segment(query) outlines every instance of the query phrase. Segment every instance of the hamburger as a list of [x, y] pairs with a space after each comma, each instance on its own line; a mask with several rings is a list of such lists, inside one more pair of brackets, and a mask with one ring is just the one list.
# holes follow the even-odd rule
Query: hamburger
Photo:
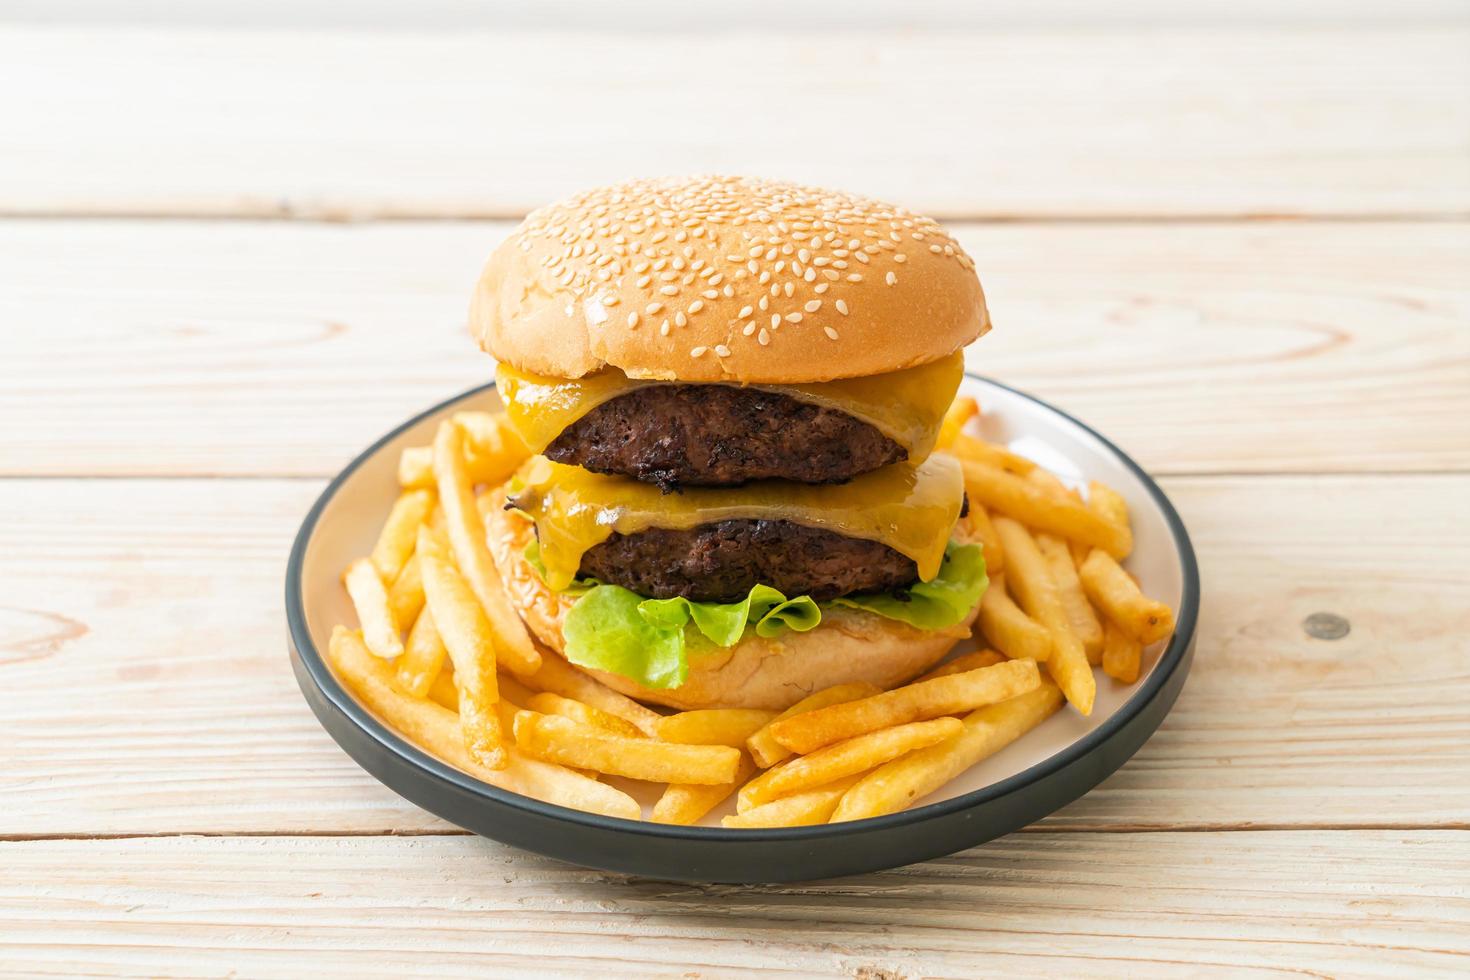
[[934, 451], [940, 425], [963, 376], [962, 348], [990, 328], [984, 298], [970, 258], [934, 220], [882, 202], [805, 186], [747, 178], [703, 177], [638, 181], [596, 189], [534, 212], [489, 258], [473, 298], [470, 329], [499, 363], [496, 384], [512, 424], [535, 455], [498, 494], [487, 521], [488, 544], [515, 610], [541, 645], [625, 695], [675, 708], [744, 707], [782, 709], [817, 689], [854, 680], [894, 686], [928, 669], [971, 629], [986, 582], [981, 550], [970, 541], [961, 471], [955, 460]]

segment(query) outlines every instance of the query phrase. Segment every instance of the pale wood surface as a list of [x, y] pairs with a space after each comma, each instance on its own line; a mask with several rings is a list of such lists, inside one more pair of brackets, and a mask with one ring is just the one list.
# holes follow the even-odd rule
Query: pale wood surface
[[[507, 223], [399, 223], [356, 226], [280, 223], [10, 221], [0, 226], [0, 319], [24, 326], [25, 343], [0, 361], [0, 415], [26, 417], [26, 407], [45, 398], [45, 417], [0, 429], [0, 473], [22, 475], [331, 475], [377, 435], [447, 395], [490, 379], [491, 366], [464, 333], [465, 302], [483, 259], [508, 231]], [[958, 237], [977, 258], [997, 328], [969, 351], [971, 367], [1051, 400], [1105, 432], [1155, 473], [1460, 470], [1470, 466], [1470, 224], [1440, 223], [1307, 223], [957, 225]]]
[[1461, 831], [1369, 831], [1302, 833], [1019, 834], [946, 859], [846, 881], [782, 886], [692, 886], [583, 871], [476, 838], [191, 838], [0, 843], [0, 970], [144, 975], [361, 976], [437, 975], [691, 977], [728, 976], [861, 978], [1014, 976], [1461, 975], [1470, 949], [1470, 856]]
[[17, 93], [0, 107], [0, 210], [12, 213], [509, 217], [582, 186], [648, 173], [766, 172], [884, 195], [945, 216], [1395, 215], [1470, 211], [1467, 28], [1344, 30], [1178, 28], [848, 33], [807, 29], [783, 33], [778, 19], [743, 34], [717, 28], [673, 35], [574, 34], [237, 32], [14, 27], [0, 31], [0, 91]]
[[[129, 30], [0, 26], [0, 281], [0, 924], [0, 974], [725, 976], [970, 977], [981, 975], [1463, 975], [1470, 966], [1470, 226], [1470, 65], [1467, 29], [1244, 29], [1192, 28], [974, 33], [763, 31], [760, 45], [716, 31], [651, 35]], [[509, 228], [501, 219], [574, 186], [630, 174], [697, 169], [774, 172], [888, 195], [947, 215], [978, 261], [998, 324], [971, 366], [1069, 408], [1163, 476], [1201, 555], [1205, 599], [1195, 668], [1176, 708], [1140, 754], [1088, 796], [1024, 832], [937, 862], [840, 881], [776, 887], [683, 886], [580, 870], [469, 836], [400, 800], [351, 763], [310, 717], [286, 665], [281, 589], [288, 541], [326, 476], [406, 415], [489, 377], [462, 332], [465, 300], [481, 261]], [[1301, 622], [1314, 611], [1343, 615], [1353, 630], [1335, 643], [1308, 638]]]

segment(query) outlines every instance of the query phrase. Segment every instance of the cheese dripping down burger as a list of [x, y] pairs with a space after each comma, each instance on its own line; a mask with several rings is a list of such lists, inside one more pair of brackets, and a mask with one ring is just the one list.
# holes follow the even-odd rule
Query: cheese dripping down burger
[[784, 708], [817, 689], [854, 680], [894, 686], [931, 667], [971, 628], [986, 581], [979, 547], [968, 542], [962, 474], [954, 459], [931, 451], [963, 373], [961, 349], [989, 329], [984, 297], [970, 258], [935, 221], [889, 204], [816, 188], [749, 178], [705, 177], [637, 181], [590, 191], [534, 212], [492, 255], [475, 290], [470, 329], [500, 364], [496, 384], [511, 421], [536, 455], [504, 489], [487, 521], [490, 548], [517, 611], [540, 642], [615, 689], [639, 699], [683, 709], [726, 707]]

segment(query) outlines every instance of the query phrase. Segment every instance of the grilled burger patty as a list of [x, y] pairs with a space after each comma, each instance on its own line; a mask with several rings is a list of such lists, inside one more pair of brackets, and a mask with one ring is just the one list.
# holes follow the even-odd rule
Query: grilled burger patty
[[858, 475], [907, 458], [906, 450], [871, 426], [845, 413], [807, 403], [778, 392], [716, 384], [672, 385], [646, 386], [602, 404], [562, 432], [543, 453], [552, 460], [603, 473], [625, 475], [672, 491], [681, 486], [728, 486], [758, 479], [783, 479], [806, 483], [840, 483]]
[[808, 595], [819, 601], [853, 593], [899, 591], [917, 579], [916, 563], [885, 545], [781, 520], [733, 519], [698, 526], [689, 530], [650, 529], [627, 535], [616, 533], [584, 554], [580, 574], [625, 587], [644, 596], [659, 598], [680, 596], [697, 601], [733, 602], [743, 598], [756, 583], [769, 584], [789, 596]]

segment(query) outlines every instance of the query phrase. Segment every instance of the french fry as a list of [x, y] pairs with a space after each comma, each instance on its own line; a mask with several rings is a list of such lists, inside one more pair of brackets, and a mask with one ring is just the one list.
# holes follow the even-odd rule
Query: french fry
[[1096, 682], [1081, 642], [1072, 631], [1058, 588], [1035, 541], [1025, 527], [1010, 518], [996, 518], [995, 525], [1008, 557], [1007, 585], [1024, 611], [1046, 628], [1052, 639], [1052, 651], [1046, 662], [1047, 671], [1058, 684], [1069, 701], [1084, 715], [1090, 715], [1095, 700]]
[[1068, 499], [1079, 500], [1056, 475], [1042, 467], [1038, 466], [1025, 474], [1025, 478], [1030, 482], [1060, 499]]
[[1115, 490], [1102, 482], [1090, 480], [1087, 507], [1122, 531], [1123, 542], [1120, 546], [1122, 553], [1113, 555], [1120, 561], [1125, 560], [1132, 549], [1132, 536], [1128, 506], [1123, 497]]
[[438, 704], [458, 714], [459, 706], [459, 697], [458, 690], [454, 683], [452, 670], [441, 672], [437, 674], [427, 694], [428, 698]]
[[388, 589], [388, 600], [397, 624], [413, 623], [423, 608], [424, 596], [419, 566], [415, 555], [407, 561]]
[[464, 434], [456, 424], [442, 424], [434, 440], [434, 471], [452, 553], [469, 586], [481, 604], [492, 630], [496, 654], [513, 673], [526, 674], [534, 672], [540, 665], [540, 656], [531, 641], [525, 625], [511, 606], [486, 544], [485, 528], [476, 504], [473, 490], [463, 457]]
[[414, 550], [417, 528], [427, 521], [435, 502], [432, 491], [419, 489], [404, 492], [396, 500], [369, 557], [384, 582], [393, 582], [399, 575]]
[[404, 654], [398, 660], [396, 666], [396, 678], [399, 688], [409, 695], [422, 698], [428, 695], [443, 671], [447, 651], [429, 610], [425, 608], [420, 613], [409, 633]]
[[661, 718], [656, 727], [655, 736], [664, 741], [683, 744], [724, 745], [743, 749], [749, 738], [775, 718], [777, 712], [757, 709], [703, 709], [678, 713]]
[[424, 525], [419, 528], [416, 539], [415, 556], [427, 556], [452, 565], [454, 561], [447, 538], [441, 531], [437, 531], [430, 525]]
[[987, 575], [993, 578], [1004, 573], [1004, 551], [991, 521], [988, 511], [977, 500], [970, 500], [968, 519], [975, 535], [981, 543], [985, 559]]
[[986, 667], [1005, 662], [1008, 658], [993, 650], [982, 650], [964, 654], [935, 668], [910, 683], [915, 683]]
[[378, 657], [391, 659], [402, 654], [404, 650], [399, 628], [389, 604], [388, 594], [376, 569], [369, 559], [359, 559], [351, 564], [344, 573], [343, 582], [356, 612], [369, 650]]
[[862, 819], [900, 811], [950, 782], [959, 775], [1013, 742], [1057, 711], [1063, 703], [1063, 696], [1055, 684], [1047, 680], [1034, 690], [1005, 701], [978, 709], [965, 717], [962, 732], [958, 737], [915, 752], [881, 766], [861, 778], [842, 798], [831, 818], [832, 822]]
[[406, 489], [433, 489], [435, 482], [432, 465], [433, 451], [431, 446], [412, 446], [403, 448], [400, 454], [397, 473], [400, 486]]
[[644, 738], [645, 734], [629, 721], [578, 701], [550, 692], [541, 692], [532, 695], [522, 707], [543, 714], [567, 717], [581, 724], [625, 737]]
[[959, 397], [952, 402], [941, 423], [935, 448], [939, 450], [947, 450], [969, 421], [979, 415], [979, 406], [975, 399], [968, 397]]
[[334, 668], [352, 693], [378, 716], [414, 744], [451, 765], [491, 785], [561, 806], [628, 819], [638, 819], [641, 811], [636, 801], [622, 791], [554, 765], [530, 759], [511, 750], [508, 767], [499, 771], [481, 766], [465, 748], [457, 715], [431, 700], [418, 699], [402, 694], [393, 687], [391, 666], [369, 654], [359, 636], [339, 626], [333, 633], [328, 653]]
[[823, 787], [787, 796], [744, 812], [724, 817], [721, 824], [726, 828], [767, 828], [804, 826], [826, 823], [844, 795], [860, 777], [849, 776]]
[[856, 700], [880, 693], [882, 689], [868, 682], [852, 682], [833, 686], [817, 691], [792, 705], [748, 738], [745, 745], [756, 764], [762, 768], [767, 768], [792, 755], [791, 751], [778, 743], [770, 734], [771, 725], [786, 718], [835, 704]]
[[570, 719], [526, 710], [515, 714], [514, 731], [517, 747], [526, 754], [547, 761], [629, 778], [671, 783], [709, 785], [733, 782], [739, 770], [742, 752], [729, 746], [680, 745], [643, 738], [627, 738], [582, 725]]
[[1037, 464], [1031, 460], [1003, 448], [960, 433], [956, 437], [951, 444], [948, 451], [960, 458], [1004, 470], [1015, 475], [1023, 476], [1037, 468]]
[[964, 726], [958, 718], [942, 717], [933, 720], [909, 723], [875, 731], [827, 746], [808, 755], [797, 757], [780, 766], [769, 769], [739, 790], [737, 808], [741, 813], [784, 796], [830, 784], [840, 778], [865, 772], [908, 753], [950, 739], [964, 731]]
[[467, 745], [476, 760], [491, 768], [502, 768], [506, 762], [503, 733], [495, 706], [498, 699], [496, 668], [496, 651], [491, 638], [491, 629], [480, 605], [468, 586], [451, 565], [429, 556], [419, 556], [429, 612], [454, 665], [455, 681], [459, 691], [460, 719]]
[[1095, 549], [1078, 570], [1086, 594], [1106, 616], [1145, 646], [1165, 638], [1174, 630], [1173, 611], [1165, 604], [1144, 595], [1132, 579], [1110, 555]]
[[1048, 631], [1025, 614], [1007, 595], [1003, 580], [992, 580], [982, 597], [978, 622], [981, 634], [987, 642], [1011, 659], [1033, 659], [1039, 662], [1047, 660], [1051, 656], [1052, 640]]
[[639, 703], [605, 686], [589, 675], [572, 667], [558, 655], [548, 651], [543, 653], [541, 667], [535, 672], [518, 678], [527, 686], [536, 690], [549, 691], [594, 707], [631, 722], [648, 736], [656, 736], [657, 726], [663, 716]]
[[1105, 627], [1105, 640], [1102, 658], [1102, 665], [1105, 673], [1116, 680], [1129, 684], [1136, 682], [1139, 676], [1141, 659], [1141, 643], [1110, 620]]
[[806, 754], [827, 745], [880, 729], [969, 710], [1024, 693], [1041, 683], [1035, 661], [1019, 660], [908, 685], [862, 699], [833, 705], [772, 723], [769, 734], [780, 744], [798, 754]]
[[651, 821], [673, 825], [693, 825], [722, 802], [758, 770], [747, 753], [742, 752], [740, 764], [734, 780], [728, 783], [706, 785], [684, 784], [669, 784], [651, 811]]
[[1067, 545], [1061, 538], [1045, 533], [1036, 535], [1035, 540], [1055, 584], [1071, 631], [1081, 642], [1089, 664], [1096, 665], [1102, 663], [1103, 641], [1103, 626], [1082, 588], [1077, 569]]
[[[1000, 514], [1037, 529], [1090, 545], [1114, 554], [1129, 547], [1126, 530], [1119, 528], [1070, 496], [1058, 496], [1022, 477], [995, 467], [961, 458], [967, 493], [990, 511], [993, 524]], [[1004, 536], [1000, 537], [1005, 553], [1008, 573], [1014, 558]]]

